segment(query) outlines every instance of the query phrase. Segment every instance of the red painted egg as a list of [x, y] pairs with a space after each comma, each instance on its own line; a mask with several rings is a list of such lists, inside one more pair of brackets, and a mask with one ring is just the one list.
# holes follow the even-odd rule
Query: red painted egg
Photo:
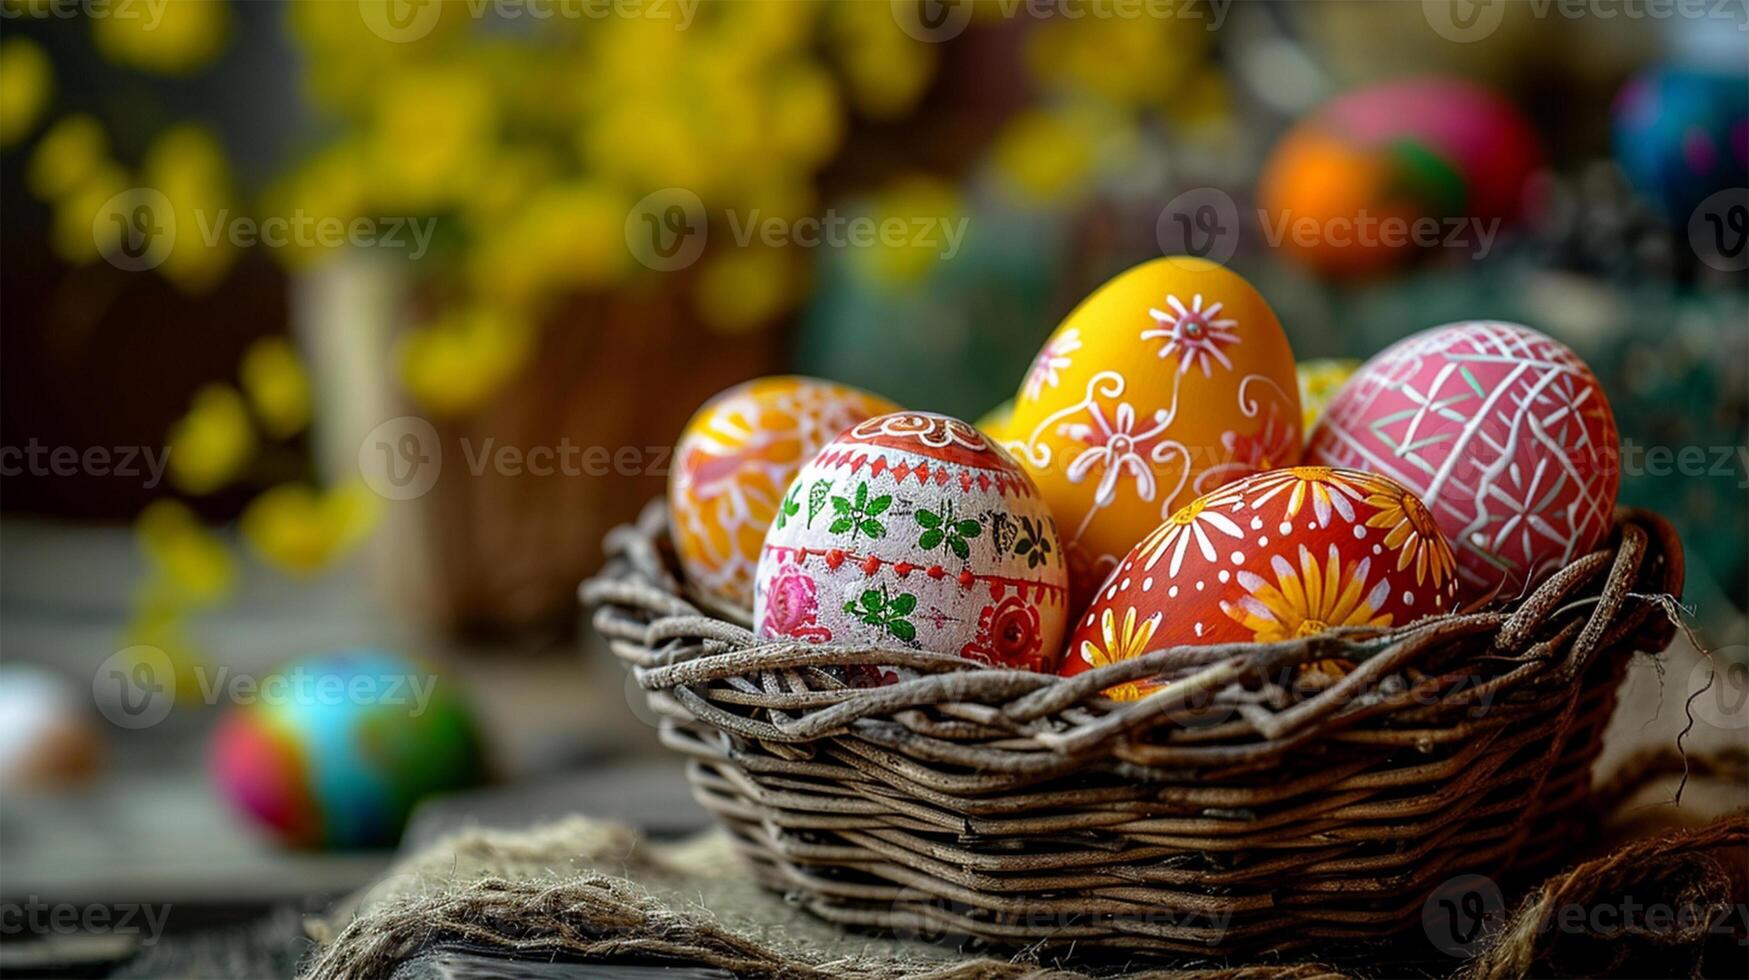
[[[1316, 466], [1300, 466], [1261, 473], [1206, 494], [1183, 507], [1127, 554], [1078, 620], [1061, 673], [1066, 676], [1171, 646], [1276, 641], [1311, 635], [1338, 626], [1397, 627], [1427, 615], [1452, 611], [1456, 603], [1453, 554], [1424, 505], [1402, 485], [1375, 474]], [[1148, 684], [1129, 684], [1106, 691], [1113, 698], [1132, 699], [1148, 694]]]
[[1618, 432], [1608, 400], [1596, 377], [1571, 349], [1540, 332], [1509, 322], [1468, 322], [1443, 326], [1409, 337], [1373, 357], [1333, 398], [1309, 440], [1306, 462], [1363, 469], [1388, 476], [1417, 493], [1456, 550], [1461, 588], [1467, 600], [1495, 592], [1510, 598], [1533, 588], [1544, 576], [1594, 549], [1610, 532], [1620, 475]]

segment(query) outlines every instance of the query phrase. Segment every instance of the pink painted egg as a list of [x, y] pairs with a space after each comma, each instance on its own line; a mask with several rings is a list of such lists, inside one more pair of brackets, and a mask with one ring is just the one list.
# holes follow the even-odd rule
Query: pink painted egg
[[757, 570], [754, 618], [758, 635], [955, 654], [1000, 666], [1049, 672], [1057, 669], [1067, 617], [1067, 573], [1056, 525], [1036, 486], [1010, 456], [968, 423], [941, 415], [903, 411], [869, 419], [843, 432], [803, 467], [785, 496], [800, 506], [781, 510], [766, 536]]
[[[1422, 503], [1400, 484], [1370, 473], [1315, 466], [1297, 466], [1254, 475], [1195, 499], [1154, 530], [1120, 562], [1076, 624], [1061, 673], [1067, 676], [1171, 646], [1280, 641], [1344, 626], [1393, 627], [1455, 608], [1454, 555]], [[1136, 699], [1152, 689], [1144, 683], [1121, 685], [1105, 692], [1116, 699]], [[1335, 674], [1345, 665], [1320, 664], [1320, 673]]]
[[1551, 572], [1595, 548], [1609, 533], [1620, 478], [1618, 433], [1608, 400], [1596, 377], [1571, 349], [1542, 333], [1510, 322], [1467, 322], [1438, 327], [1402, 340], [1371, 359], [1333, 398], [1309, 440], [1307, 462], [1364, 469], [1389, 476], [1411, 489], [1425, 502], [1456, 552], [1464, 597], [1520, 596]]
[[848, 386], [801, 376], [779, 376], [753, 380], [723, 391], [700, 408], [684, 430], [676, 448], [668, 493], [674, 546], [690, 584], [706, 596], [745, 610], [752, 604], [754, 572], [763, 538], [780, 507], [795, 505], [781, 496], [798, 471], [821, 447], [850, 425], [899, 408], [882, 398]]

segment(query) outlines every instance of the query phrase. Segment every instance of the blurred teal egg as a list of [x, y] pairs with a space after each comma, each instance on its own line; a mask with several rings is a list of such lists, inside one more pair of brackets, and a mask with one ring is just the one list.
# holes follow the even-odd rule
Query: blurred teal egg
[[295, 846], [350, 848], [386, 845], [396, 841], [414, 805], [425, 796], [470, 786], [484, 776], [483, 756], [474, 720], [446, 680], [414, 660], [379, 651], [357, 650], [301, 658], [262, 680], [257, 691], [231, 709], [216, 732], [211, 759], [217, 789], [240, 813]]
[[1749, 75], [1670, 66], [1650, 68], [1633, 77], [1618, 94], [1613, 109], [1614, 152], [1620, 166], [1637, 191], [1658, 205], [1667, 218], [1681, 227], [1700, 203], [1718, 190], [1744, 186], [1749, 177]]

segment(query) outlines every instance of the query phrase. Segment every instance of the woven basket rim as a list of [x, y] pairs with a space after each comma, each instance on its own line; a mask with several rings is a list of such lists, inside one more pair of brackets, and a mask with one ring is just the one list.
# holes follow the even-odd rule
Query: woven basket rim
[[[1624, 508], [1606, 545], [1569, 563], [1518, 602], [1479, 611], [1431, 616], [1397, 628], [1352, 628], [1266, 644], [1242, 643], [1162, 648], [1068, 678], [992, 666], [949, 654], [850, 644], [759, 639], [744, 623], [724, 620], [722, 608], [691, 593], [664, 552], [666, 509], [659, 499], [608, 537], [609, 567], [579, 588], [605, 634], [634, 642], [649, 655], [631, 659], [644, 688], [679, 695], [702, 721], [733, 734], [773, 741], [804, 743], [909, 710], [952, 705], [965, 724], [1005, 728], [1016, 743], [1007, 758], [985, 757], [983, 765], [1020, 764], [1025, 754], [1083, 756], [1164, 728], [1173, 716], [1218, 692], [1279, 683], [1304, 663], [1340, 657], [1357, 665], [1338, 681], [1308, 696], [1281, 701], [1279, 689], [1237, 706], [1236, 725], [1248, 727], [1259, 744], [1278, 744], [1341, 731], [1370, 716], [1400, 714], [1406, 719], [1432, 704], [1495, 700], [1528, 689], [1572, 689], [1604, 648], [1663, 649], [1673, 630], [1659, 598], [1680, 595], [1683, 577], [1682, 550], [1669, 523], [1651, 511]], [[1403, 677], [1444, 646], [1485, 636], [1501, 667], [1482, 676], [1439, 674], [1404, 687]], [[785, 722], [755, 724], [722, 712], [687, 694], [703, 684], [744, 684], [747, 708], [781, 712]], [[826, 668], [905, 667], [919, 676], [880, 687], [850, 687]], [[1116, 685], [1159, 677], [1170, 681], [1146, 699], [1113, 702], [1100, 693]], [[1209, 762], [1242, 760], [1230, 750], [1201, 752]], [[626, 608], [641, 610], [649, 621], [630, 624], [616, 614]], [[677, 639], [702, 641], [670, 652], [657, 650]], [[1176, 761], [1193, 761], [1199, 752], [1187, 744]], [[1219, 741], [1218, 734], [1204, 730], [1198, 741]], [[1602, 579], [1595, 596], [1582, 594]]]

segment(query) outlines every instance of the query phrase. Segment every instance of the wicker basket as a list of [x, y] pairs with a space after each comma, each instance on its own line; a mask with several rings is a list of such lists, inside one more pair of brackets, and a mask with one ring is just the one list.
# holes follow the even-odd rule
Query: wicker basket
[[[969, 936], [1003, 948], [1074, 944], [1122, 951], [1234, 956], [1385, 936], [1419, 924], [1428, 893], [1458, 873], [1494, 874], [1557, 855], [1589, 825], [1590, 770], [1631, 652], [1663, 649], [1672, 631], [1659, 599], [1681, 593], [1682, 551], [1668, 523], [1647, 512], [1623, 512], [1608, 547], [1571, 563], [1512, 609], [1439, 617], [1383, 633], [1360, 631], [1275, 644], [1169, 648], [1067, 679], [986, 667], [954, 656], [757, 640], [745, 626], [703, 612], [675, 575], [662, 506], [653, 503], [637, 523], [609, 536], [610, 567], [581, 589], [614, 653], [630, 664], [662, 721], [661, 740], [687, 756], [695, 795], [734, 836], [759, 878], [833, 922], [924, 936]], [[1359, 666], [1321, 692], [1292, 691], [1297, 665], [1335, 655]], [[873, 690], [846, 685], [838, 668], [857, 664], [910, 666], [920, 677]], [[1172, 679], [1167, 689], [1139, 702], [1115, 703], [1099, 695], [1109, 685], [1158, 674]]]

